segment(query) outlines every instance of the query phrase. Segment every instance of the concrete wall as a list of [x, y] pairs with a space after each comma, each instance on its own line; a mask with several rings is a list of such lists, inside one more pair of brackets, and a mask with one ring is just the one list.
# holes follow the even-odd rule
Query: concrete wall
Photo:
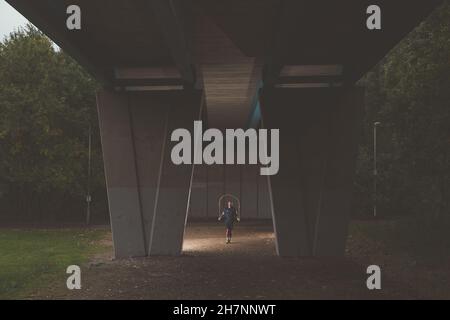
[[220, 196], [226, 193], [230, 193], [238, 197], [241, 203], [241, 218], [246, 219], [271, 219], [270, 202], [268, 188], [268, 181], [266, 176], [260, 176], [259, 171], [260, 165], [202, 165], [196, 167], [194, 175], [190, 209], [188, 218], [206, 218], [210, 219], [217, 218], [219, 213], [218, 204], [218, 200]]

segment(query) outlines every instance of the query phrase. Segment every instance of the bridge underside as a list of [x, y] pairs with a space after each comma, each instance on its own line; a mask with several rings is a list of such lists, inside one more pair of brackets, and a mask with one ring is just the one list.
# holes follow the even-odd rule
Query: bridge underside
[[[181, 253], [185, 222], [188, 213], [194, 216], [216, 217], [218, 196], [226, 192], [239, 195], [242, 201], [242, 218], [273, 218], [278, 252], [280, 256], [343, 256], [351, 207], [352, 185], [360, 121], [364, 105], [364, 89], [355, 86], [356, 82], [442, 1], [378, 0], [377, 5], [381, 8], [382, 30], [369, 30], [366, 26], [368, 0], [337, 1], [333, 0], [205, 0], [189, 1], [139, 0], [129, 1], [89, 0], [53, 1], [6, 0], [89, 71], [103, 86], [97, 98], [113, 237], [116, 257], [175, 254]], [[256, 167], [251, 165], [231, 166], [175, 166], [170, 159], [170, 133], [177, 128], [192, 128], [193, 121], [200, 119], [213, 128], [280, 128], [280, 170], [277, 176], [261, 177]], [[66, 29], [67, 6], [75, 4], [82, 9], [81, 31]]]

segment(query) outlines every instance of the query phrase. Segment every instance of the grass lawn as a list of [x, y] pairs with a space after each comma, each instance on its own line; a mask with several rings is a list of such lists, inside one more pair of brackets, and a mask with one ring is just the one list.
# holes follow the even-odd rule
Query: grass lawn
[[70, 264], [80, 265], [87, 261], [90, 255], [104, 251], [106, 247], [100, 243], [109, 231], [105, 229], [70, 229], [38, 230], [0, 229], [0, 299], [17, 299], [26, 298], [31, 292], [37, 288], [47, 287], [53, 283], [60, 281], [65, 282], [67, 278], [66, 269]]

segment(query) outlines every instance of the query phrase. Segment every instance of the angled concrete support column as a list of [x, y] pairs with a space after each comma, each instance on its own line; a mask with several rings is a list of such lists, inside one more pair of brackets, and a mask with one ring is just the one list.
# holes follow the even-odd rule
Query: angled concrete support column
[[208, 217], [212, 217], [217, 219], [219, 214], [218, 201], [221, 195], [225, 194], [225, 165], [214, 164], [207, 167], [208, 172], [207, 174], [208, 182], [207, 191]]
[[277, 175], [268, 177], [269, 181], [274, 227], [276, 235], [277, 251], [280, 256], [319, 256], [342, 255], [346, 237], [352, 189], [352, 174], [355, 168], [354, 162], [358, 132], [359, 113], [363, 106], [363, 91], [359, 88], [283, 88], [265, 89], [261, 96], [261, 103], [264, 126], [268, 129], [275, 128], [280, 129], [280, 169]]
[[241, 218], [246, 219], [253, 219], [258, 218], [258, 187], [259, 167], [256, 165], [242, 165], [241, 182]]
[[348, 231], [348, 225], [352, 208], [353, 186], [356, 165], [357, 147], [358, 143], [364, 103], [364, 89], [357, 87], [350, 90], [344, 90], [337, 98], [337, 107], [329, 111], [330, 116], [329, 135], [327, 147], [327, 160], [324, 172], [321, 191], [320, 206], [315, 229], [315, 238], [313, 252], [315, 256], [339, 256], [344, 255]]
[[116, 258], [121, 258], [146, 255], [146, 245], [140, 199], [136, 163], [136, 157], [131, 120], [131, 112], [129, 107], [127, 95], [104, 91], [100, 91], [97, 95], [97, 103], [98, 109], [106, 180], [114, 249]]
[[199, 119], [202, 102], [202, 92], [193, 90], [149, 92], [115, 92], [103, 90], [97, 96], [109, 205], [116, 258], [154, 254], [179, 254], [181, 250], [193, 170], [193, 165], [173, 166], [170, 156], [171, 145], [170, 136], [173, 129], [180, 128], [192, 129], [194, 119]]
[[206, 218], [207, 216], [207, 165], [195, 165], [195, 171], [191, 191], [190, 203], [188, 217], [189, 219], [194, 218]]
[[[177, 255], [181, 253], [182, 249], [183, 237], [189, 205], [194, 171], [194, 165], [174, 165], [171, 159], [171, 153], [172, 147], [175, 143], [170, 142], [170, 136], [174, 129], [185, 128], [189, 130], [193, 139], [193, 128], [194, 120], [200, 120], [201, 116], [203, 101], [203, 93], [199, 90], [191, 90], [189, 91], [180, 91], [179, 93], [168, 96], [169, 106], [167, 113], [165, 135], [165, 141], [160, 164], [159, 181], [154, 214], [148, 251], [150, 255]], [[192, 145], [192, 155], [194, 150]]]

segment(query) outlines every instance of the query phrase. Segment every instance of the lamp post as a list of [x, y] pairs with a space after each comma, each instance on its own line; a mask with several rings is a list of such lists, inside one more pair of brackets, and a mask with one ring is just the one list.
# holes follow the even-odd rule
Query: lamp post
[[373, 217], [377, 217], [377, 165], [377, 127], [382, 123], [378, 122], [374, 122], [373, 125], [373, 140], [374, 138], [373, 145], [374, 155], [373, 166], [374, 164], [373, 173], [374, 177], [373, 182]]
[[90, 224], [91, 216], [91, 212], [90, 208], [91, 202], [91, 185], [90, 187], [91, 181], [91, 166], [92, 146], [92, 129], [91, 124], [89, 124], [88, 141], [88, 162], [87, 183], [87, 190], [86, 201], [87, 205], [86, 212], [86, 224], [88, 225]]

